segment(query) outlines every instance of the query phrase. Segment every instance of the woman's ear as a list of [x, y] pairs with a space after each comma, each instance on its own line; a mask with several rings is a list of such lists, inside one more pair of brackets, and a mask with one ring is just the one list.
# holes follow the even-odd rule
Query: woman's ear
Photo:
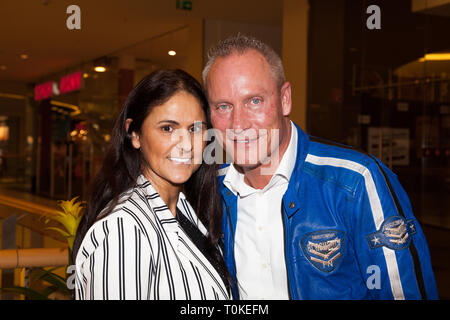
[[[139, 149], [140, 149], [140, 145], [139, 136], [133, 131], [132, 133], [131, 131], [131, 142], [134, 148]], [[133, 120], [129, 118], [127, 118], [125, 124], [125, 128], [128, 136], [129, 135], [130, 135], [128, 132], [130, 125]]]

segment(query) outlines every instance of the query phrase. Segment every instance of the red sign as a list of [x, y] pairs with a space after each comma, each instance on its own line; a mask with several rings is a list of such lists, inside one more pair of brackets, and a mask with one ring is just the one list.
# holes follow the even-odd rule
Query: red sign
[[34, 98], [36, 101], [46, 99], [52, 96], [52, 89], [53, 83], [54, 82], [51, 81], [41, 84], [35, 86], [34, 93]]
[[61, 78], [59, 87], [60, 91], [61, 94], [66, 93], [77, 90], [79, 90], [81, 86], [81, 72], [79, 71], [72, 74], [70, 74]]
[[36, 85], [34, 91], [34, 98], [36, 101], [46, 99], [52, 97], [52, 96], [70, 92], [81, 89], [81, 81], [82, 75], [80, 70], [74, 73], [65, 76], [60, 79], [59, 88], [56, 82], [51, 81], [41, 84]]

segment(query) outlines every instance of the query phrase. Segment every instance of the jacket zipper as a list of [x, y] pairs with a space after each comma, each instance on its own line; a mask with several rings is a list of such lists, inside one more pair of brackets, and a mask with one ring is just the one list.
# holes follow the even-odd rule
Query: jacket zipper
[[283, 209], [284, 207], [284, 201], [282, 198], [281, 209], [281, 214], [283, 226], [283, 235], [284, 253], [286, 270], [287, 284], [288, 288], [288, 292], [289, 300], [292, 300], [291, 290], [290, 286], [289, 277], [289, 269], [287, 261], [287, 255], [286, 250], [287, 252], [286, 245], [286, 226]]

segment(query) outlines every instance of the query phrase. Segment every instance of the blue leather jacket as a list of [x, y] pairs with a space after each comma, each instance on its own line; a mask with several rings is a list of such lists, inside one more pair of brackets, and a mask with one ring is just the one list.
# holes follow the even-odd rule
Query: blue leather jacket
[[[287, 190], [283, 196], [280, 212], [284, 223], [285, 259], [288, 279], [289, 295], [291, 299], [437, 299], [438, 295], [426, 240], [418, 222], [413, 214], [408, 197], [399, 182], [396, 175], [374, 157], [342, 145], [334, 145], [309, 136], [296, 126], [298, 133], [297, 158]], [[234, 257], [234, 240], [237, 218], [237, 198], [223, 183], [228, 164], [219, 169], [219, 182], [223, 203], [224, 258], [232, 276], [236, 281], [236, 267]], [[238, 297], [236, 285], [233, 293]]]

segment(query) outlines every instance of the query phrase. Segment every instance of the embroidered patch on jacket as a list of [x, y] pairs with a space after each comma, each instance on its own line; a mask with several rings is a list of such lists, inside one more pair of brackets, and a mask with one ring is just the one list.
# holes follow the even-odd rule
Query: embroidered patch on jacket
[[338, 230], [321, 230], [304, 235], [300, 242], [303, 253], [310, 263], [320, 271], [331, 272], [335, 270], [343, 258], [345, 246], [345, 233]]
[[407, 220], [400, 216], [392, 216], [385, 219], [381, 225], [379, 230], [366, 236], [367, 241], [370, 248], [373, 249], [383, 246], [395, 250], [400, 250], [408, 247], [411, 241], [411, 235], [415, 235], [416, 231], [413, 219]]

